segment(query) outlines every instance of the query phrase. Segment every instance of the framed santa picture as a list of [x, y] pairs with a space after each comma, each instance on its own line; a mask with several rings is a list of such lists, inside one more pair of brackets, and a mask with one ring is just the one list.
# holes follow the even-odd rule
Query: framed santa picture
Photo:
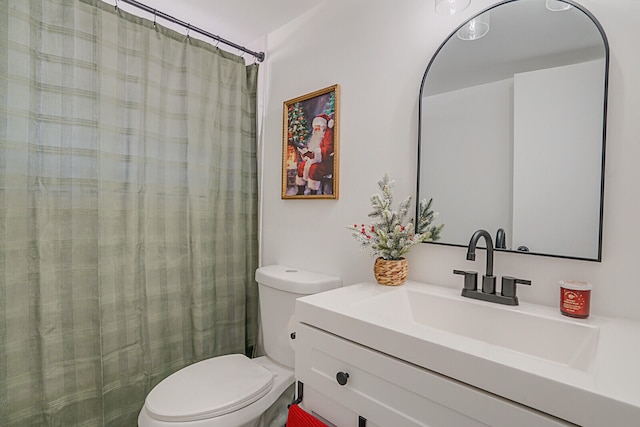
[[337, 84], [284, 102], [283, 125], [282, 186], [282, 199], [338, 199], [339, 145], [339, 86]]

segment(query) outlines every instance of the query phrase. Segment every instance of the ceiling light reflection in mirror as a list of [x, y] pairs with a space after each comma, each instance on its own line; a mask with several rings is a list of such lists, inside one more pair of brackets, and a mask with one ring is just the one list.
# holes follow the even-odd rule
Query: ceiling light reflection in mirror
[[562, 1], [556, 0], [546, 0], [546, 1], [545, 5], [548, 10], [553, 11], [565, 11], [570, 9], [571, 5]]
[[490, 26], [490, 12], [488, 11], [470, 20], [461, 27], [457, 32], [457, 37], [463, 40], [470, 41], [477, 40], [485, 36], [489, 32]]
[[470, 0], [435, 0], [435, 9], [438, 14], [445, 15], [453, 15], [467, 8], [470, 4]]

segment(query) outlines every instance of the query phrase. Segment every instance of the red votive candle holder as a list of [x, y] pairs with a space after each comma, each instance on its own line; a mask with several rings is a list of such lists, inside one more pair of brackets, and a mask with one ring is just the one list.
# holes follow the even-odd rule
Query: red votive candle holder
[[590, 300], [592, 287], [590, 283], [580, 281], [564, 280], [559, 282], [560, 284], [560, 310], [563, 315], [576, 318], [588, 318], [590, 311]]

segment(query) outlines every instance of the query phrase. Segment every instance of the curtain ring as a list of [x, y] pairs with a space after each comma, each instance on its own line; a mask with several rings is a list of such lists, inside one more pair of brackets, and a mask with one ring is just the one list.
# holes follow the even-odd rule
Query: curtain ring
[[187, 31], [186, 36], [188, 40], [190, 36], [189, 37], [190, 28], [191, 30], [191, 25], [189, 24], [187, 24]]
[[153, 22], [153, 26], [155, 30], [156, 27], [156, 23], [157, 13], [157, 9], [154, 9]]
[[215, 49], [216, 48], [217, 50], [220, 43], [220, 40], [218, 39], [216, 39]]
[[115, 9], [117, 12], [118, 8], [118, 0], [115, 0]]

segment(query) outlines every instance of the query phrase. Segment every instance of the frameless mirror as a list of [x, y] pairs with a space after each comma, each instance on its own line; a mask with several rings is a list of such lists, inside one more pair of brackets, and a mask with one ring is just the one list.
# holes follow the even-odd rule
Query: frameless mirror
[[609, 46], [601, 26], [587, 10], [573, 2], [556, 0], [510, 0], [498, 4], [473, 18], [490, 13], [489, 31], [481, 37], [465, 41], [456, 34], [473, 21], [469, 20], [453, 32], [438, 49], [428, 65], [421, 87], [419, 114], [418, 199], [433, 197], [439, 220], [445, 224], [439, 244], [466, 246], [475, 229], [485, 229], [493, 235], [500, 249], [534, 254], [599, 261], [601, 256], [604, 157]]

